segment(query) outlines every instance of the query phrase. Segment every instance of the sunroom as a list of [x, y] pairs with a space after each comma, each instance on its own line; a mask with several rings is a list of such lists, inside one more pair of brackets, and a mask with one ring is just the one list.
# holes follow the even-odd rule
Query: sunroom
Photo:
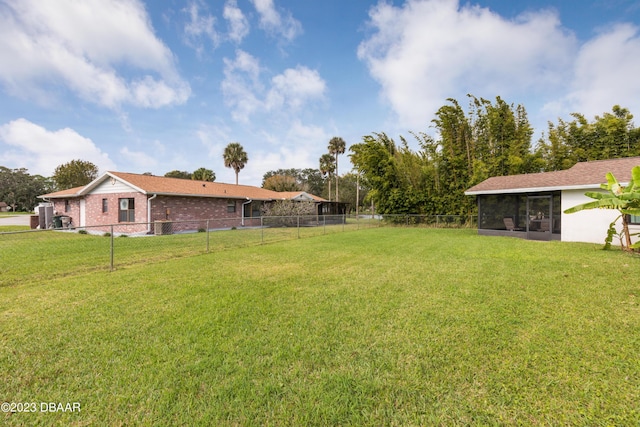
[[551, 192], [537, 192], [518, 194], [483, 194], [477, 196], [478, 210], [478, 227], [480, 235], [494, 235], [518, 237], [533, 240], [561, 240], [561, 194], [559, 190]]
[[623, 186], [630, 181], [632, 168], [640, 164], [640, 157], [632, 157], [576, 163], [571, 169], [559, 171], [492, 177], [468, 189], [464, 194], [476, 197], [478, 209], [478, 233], [482, 235], [509, 236], [535, 240], [555, 240], [600, 243], [604, 241], [610, 223], [616, 220], [617, 211], [599, 209], [569, 214], [564, 213], [565, 209], [593, 200], [584, 195], [587, 191], [602, 191], [599, 186], [605, 182], [607, 173], [612, 173]]

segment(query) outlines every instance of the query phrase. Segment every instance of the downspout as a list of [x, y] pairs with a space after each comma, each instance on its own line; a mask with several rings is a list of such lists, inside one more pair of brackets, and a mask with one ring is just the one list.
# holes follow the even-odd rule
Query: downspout
[[241, 225], [244, 226], [245, 224], [244, 218], [245, 218], [244, 214], [245, 210], [244, 209], [245, 205], [252, 203], [252, 199], [247, 199], [247, 202], [246, 202], [242, 204], [241, 215]]
[[151, 201], [157, 197], [157, 194], [154, 194], [152, 197], [148, 198], [147, 205], [148, 205], [147, 208], [147, 233], [151, 233]]

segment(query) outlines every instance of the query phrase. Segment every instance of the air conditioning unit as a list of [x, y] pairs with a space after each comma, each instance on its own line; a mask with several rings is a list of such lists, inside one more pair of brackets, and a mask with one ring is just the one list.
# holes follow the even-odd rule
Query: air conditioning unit
[[173, 234], [173, 225], [171, 221], [155, 221], [154, 226], [154, 234], [157, 235], [168, 235]]

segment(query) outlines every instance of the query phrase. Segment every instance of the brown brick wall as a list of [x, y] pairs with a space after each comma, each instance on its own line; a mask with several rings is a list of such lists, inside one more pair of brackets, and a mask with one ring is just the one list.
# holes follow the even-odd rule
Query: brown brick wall
[[[152, 200], [152, 221], [170, 221], [174, 222], [173, 231], [191, 230], [195, 230], [206, 227], [206, 220], [209, 220], [209, 228], [220, 228], [241, 227], [242, 206], [243, 200], [234, 200], [235, 208], [235, 212], [228, 212], [228, 203], [227, 199], [222, 199], [195, 197], [175, 197], [159, 196]], [[179, 221], [194, 221], [194, 223], [188, 223], [180, 224]], [[248, 220], [245, 220], [245, 224], [248, 224]]]
[[[115, 224], [114, 232], [121, 233], [134, 233], [143, 232], [149, 229], [154, 232], [153, 222], [158, 221], [173, 221], [172, 232], [191, 230], [196, 230], [207, 227], [207, 220], [209, 229], [238, 227], [242, 227], [242, 205], [245, 200], [234, 200], [235, 212], [228, 212], [228, 200], [211, 198], [195, 197], [180, 197], [158, 196], [151, 200], [151, 225], [146, 224], [148, 220], [147, 213], [147, 196], [141, 193], [129, 192], [131, 193], [90, 194], [85, 197], [85, 226], [90, 230], [105, 232], [110, 231], [110, 227], [98, 227]], [[71, 216], [73, 226], [78, 227], [80, 223], [80, 199], [69, 199], [70, 212], [65, 212], [65, 200], [53, 200], [55, 213], [61, 215]], [[119, 202], [120, 198], [135, 198], [135, 222], [144, 224], [119, 223]], [[245, 226], [260, 226], [260, 219], [245, 218]], [[107, 199], [108, 212], [102, 212], [102, 199]]]
[[78, 226], [79, 222], [80, 204], [80, 199], [68, 199], [68, 212], [66, 209], [66, 203], [67, 199], [54, 199], [53, 202], [53, 209], [54, 215], [62, 215], [71, 217], [72, 226]]
[[[99, 225], [118, 224], [117, 231], [123, 233], [127, 233], [142, 232], [147, 230], [147, 225], [140, 224], [136, 225], [128, 225], [125, 222], [119, 223], [119, 199], [124, 198], [134, 198], [134, 214], [136, 223], [145, 223], [148, 221], [147, 214], [147, 198], [144, 194], [133, 192], [126, 193], [92, 194], [85, 197], [86, 203], [86, 226], [90, 227]], [[102, 200], [107, 198], [107, 212], [102, 213]]]

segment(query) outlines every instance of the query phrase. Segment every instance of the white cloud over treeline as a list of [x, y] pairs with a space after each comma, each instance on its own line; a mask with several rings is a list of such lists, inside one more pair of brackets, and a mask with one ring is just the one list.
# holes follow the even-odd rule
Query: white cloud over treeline
[[449, 97], [460, 99], [468, 93], [489, 98], [499, 95], [511, 102], [522, 103], [523, 99], [533, 100], [551, 115], [577, 111], [591, 116], [608, 110], [615, 104], [640, 109], [640, 79], [634, 76], [640, 68], [640, 40], [637, 27], [629, 24], [618, 24], [605, 27], [589, 41], [582, 42], [561, 23], [561, 17], [553, 8], [525, 12], [513, 19], [507, 19], [487, 8], [456, 0], [408, 0], [399, 7], [383, 1], [370, 9], [368, 22], [371, 33], [358, 47], [358, 56], [367, 66], [371, 75], [381, 86], [382, 95], [397, 114], [402, 124], [413, 127], [425, 125]]

